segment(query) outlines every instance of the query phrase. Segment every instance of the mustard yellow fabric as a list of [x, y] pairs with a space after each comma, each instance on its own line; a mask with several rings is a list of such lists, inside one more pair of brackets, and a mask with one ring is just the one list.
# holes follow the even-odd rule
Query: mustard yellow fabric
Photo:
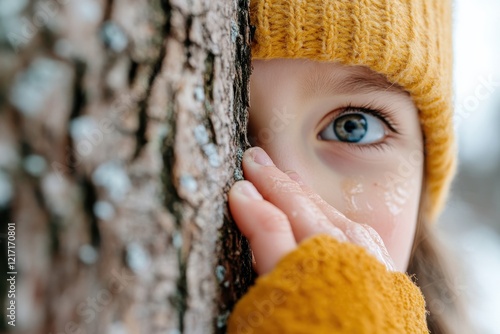
[[425, 314], [425, 303], [421, 292], [404, 273], [390, 272], [375, 258], [367, 253], [363, 248], [349, 243], [341, 243], [330, 236], [318, 235], [301, 243], [297, 249], [283, 258], [272, 272], [257, 279], [256, 283], [237, 304], [228, 322], [228, 334], [270, 333], [274, 334], [285, 333], [356, 333], [361, 334], [370, 333], [377, 334], [428, 333]]
[[361, 65], [385, 75], [390, 82], [397, 83], [409, 92], [420, 112], [420, 118], [425, 141], [425, 168], [426, 184], [423, 201], [425, 218], [429, 221], [435, 220], [443, 205], [455, 170], [455, 159], [456, 153], [452, 120], [452, 91], [451, 0], [251, 0], [250, 5], [251, 24], [256, 27], [252, 49], [252, 59], [303, 58], [320, 61], [334, 61], [349, 65]]

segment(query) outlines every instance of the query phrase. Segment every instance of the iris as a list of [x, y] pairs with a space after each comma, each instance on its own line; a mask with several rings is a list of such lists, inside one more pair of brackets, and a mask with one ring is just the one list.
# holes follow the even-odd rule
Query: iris
[[367, 120], [364, 115], [360, 114], [348, 114], [338, 117], [332, 124], [334, 133], [340, 141], [347, 142], [356, 143], [362, 140], [365, 136], [367, 132], [368, 128]]

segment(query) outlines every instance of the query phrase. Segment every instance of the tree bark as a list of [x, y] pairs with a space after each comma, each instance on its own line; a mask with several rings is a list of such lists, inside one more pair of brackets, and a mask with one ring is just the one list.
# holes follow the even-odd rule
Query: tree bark
[[[229, 1], [191, 0], [63, 0], [25, 1], [0, 1], [0, 204], [2, 257], [0, 262], [3, 278], [0, 284], [3, 315], [0, 330], [33, 333], [224, 333], [227, 318], [235, 302], [247, 289], [254, 279], [248, 243], [237, 230], [228, 213], [226, 193], [234, 181], [243, 178], [240, 167], [242, 152], [248, 147], [246, 132], [250, 62], [248, 0]], [[8, 272], [15, 272], [15, 327], [10, 324], [6, 309], [10, 304]], [[15, 229], [15, 269], [8, 268], [8, 231]]]

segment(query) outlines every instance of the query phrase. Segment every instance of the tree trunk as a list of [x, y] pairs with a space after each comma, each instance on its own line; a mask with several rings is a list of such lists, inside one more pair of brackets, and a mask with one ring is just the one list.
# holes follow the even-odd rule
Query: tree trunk
[[248, 243], [237, 230], [228, 213], [225, 195], [234, 181], [243, 177], [240, 168], [242, 152], [247, 147], [246, 130], [250, 63], [248, 1], [172, 0], [54, 0], [34, 1], [8, 0], [0, 2], [0, 202], [2, 258], [0, 262], [3, 278], [0, 282], [3, 314], [0, 330], [30, 333], [224, 333], [227, 316], [235, 303], [254, 279]]

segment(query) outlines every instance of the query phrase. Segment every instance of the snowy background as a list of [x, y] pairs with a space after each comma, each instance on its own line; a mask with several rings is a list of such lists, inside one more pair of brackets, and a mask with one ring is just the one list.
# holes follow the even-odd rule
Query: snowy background
[[462, 267], [464, 273], [460, 276], [459, 291], [466, 299], [470, 316], [477, 333], [500, 333], [500, 0], [455, 0], [454, 10], [455, 95], [456, 119], [460, 160], [459, 173], [455, 181], [451, 199], [438, 227], [446, 239], [446, 244], [453, 248], [455, 261]]

